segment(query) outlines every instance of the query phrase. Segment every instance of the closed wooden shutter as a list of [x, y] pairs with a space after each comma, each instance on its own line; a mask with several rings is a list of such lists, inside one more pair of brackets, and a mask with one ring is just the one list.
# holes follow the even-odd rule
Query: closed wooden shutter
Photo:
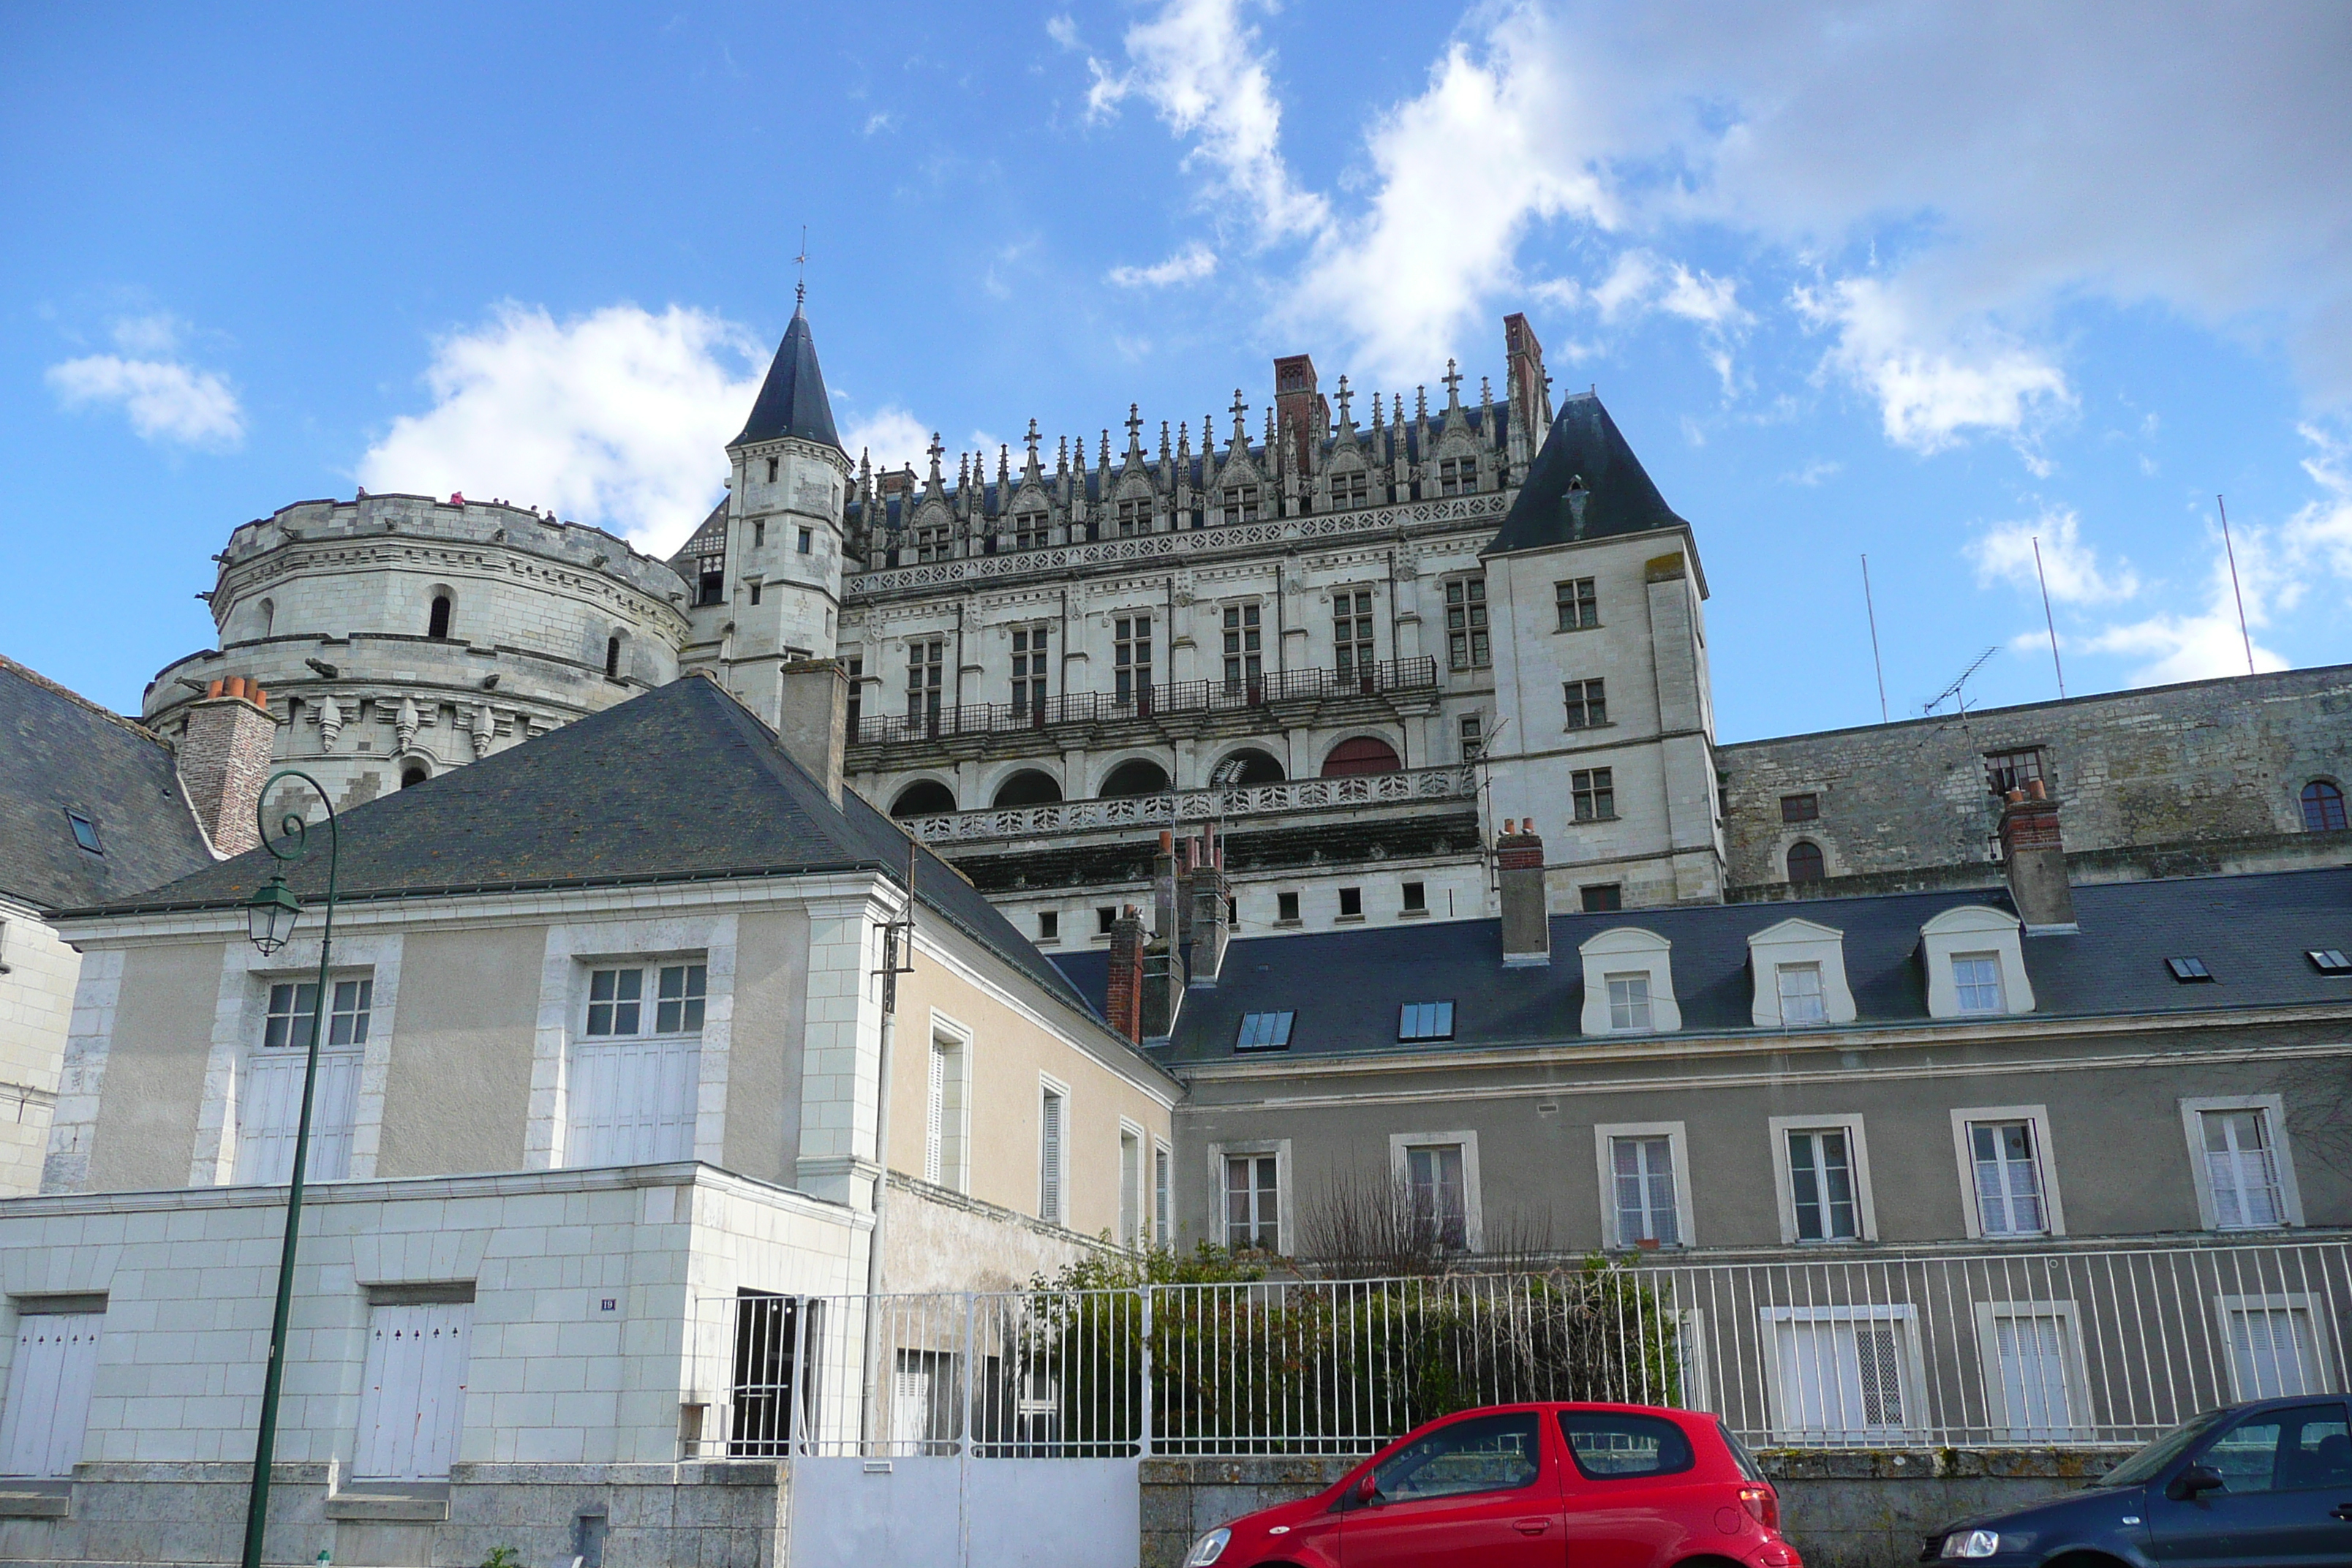
[[0, 1412], [0, 1476], [66, 1479], [79, 1459], [92, 1393], [102, 1317], [100, 1313], [28, 1313], [20, 1318], [5, 1409]]
[[[248, 1056], [239, 1089], [236, 1182], [240, 1184], [274, 1184], [290, 1181], [294, 1146], [299, 1128], [308, 1052], [271, 1049]], [[321, 1049], [319, 1057], [306, 1181], [341, 1180], [348, 1177], [362, 1061], [359, 1051]]]
[[1064, 1096], [1049, 1089], [1043, 1094], [1041, 1106], [1040, 1196], [1040, 1217], [1051, 1223], [1063, 1224], [1063, 1123]]
[[572, 1048], [564, 1164], [576, 1167], [661, 1163], [693, 1157], [699, 1068], [699, 1038], [664, 1038], [609, 1043], [578, 1043]]
[[415, 1480], [446, 1479], [462, 1432], [471, 1303], [441, 1302], [408, 1305], [382, 1305], [372, 1308], [353, 1474], [366, 1478]]
[[927, 1101], [924, 1165], [924, 1180], [935, 1184], [941, 1183], [944, 1173], [944, 1143], [948, 1050], [935, 1040], [929, 1052]]

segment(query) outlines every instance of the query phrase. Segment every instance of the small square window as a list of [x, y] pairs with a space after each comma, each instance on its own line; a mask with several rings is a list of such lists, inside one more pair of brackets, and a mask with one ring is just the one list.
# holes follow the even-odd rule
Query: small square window
[[1096, 911], [1097, 921], [1097, 934], [1106, 936], [1111, 933], [1118, 918], [1118, 910], [1113, 907], [1098, 907]]
[[1579, 890], [1581, 910], [1588, 913], [1614, 912], [1622, 910], [1621, 883], [1581, 886]]
[[1398, 1036], [1399, 1041], [1447, 1040], [1454, 1037], [1454, 1001], [1403, 1004], [1401, 1010]]
[[1058, 942], [1058, 910], [1044, 910], [1037, 913], [1038, 940], [1043, 942]]
[[1973, 1014], [2000, 1014], [2007, 1010], [2003, 983], [1998, 956], [1990, 953], [1955, 954], [1951, 960], [1956, 1002], [1959, 1012]]
[[79, 847], [92, 854], [103, 854], [103, 847], [96, 825], [89, 816], [68, 810], [67, 814], [71, 833]]
[[1595, 579], [1585, 578], [1556, 583], [1555, 589], [1558, 629], [1563, 631], [1591, 628], [1599, 625]]
[[2315, 968], [2324, 974], [2337, 975], [2352, 973], [2352, 961], [2339, 949], [2309, 950], [2305, 955]]
[[2168, 969], [2176, 982], [2184, 984], [2210, 983], [2215, 979], [2200, 957], [2168, 957], [2165, 962]]
[[1296, 924], [1300, 922], [1299, 894], [1296, 891], [1283, 891], [1277, 893], [1277, 923]]
[[1820, 815], [1818, 793], [1809, 793], [1783, 795], [1780, 799], [1781, 816], [1784, 823], [1796, 823], [1816, 820]]
[[1612, 1032], [1649, 1032], [1654, 1026], [1649, 973], [1639, 973], [1605, 975], [1610, 1014], [1610, 1027]]
[[1339, 918], [1342, 920], [1360, 920], [1362, 916], [1362, 897], [1360, 888], [1343, 888], [1339, 890]]
[[1402, 910], [1407, 913], [1422, 913], [1426, 911], [1425, 886], [1423, 882], [1411, 881], [1402, 884]]
[[1234, 1048], [1238, 1051], [1286, 1049], [1290, 1042], [1295, 1011], [1245, 1013], [1240, 1022]]

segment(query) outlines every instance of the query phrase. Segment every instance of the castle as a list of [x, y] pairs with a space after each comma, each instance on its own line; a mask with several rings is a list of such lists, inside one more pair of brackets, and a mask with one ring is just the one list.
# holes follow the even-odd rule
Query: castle
[[727, 446], [727, 497], [667, 562], [599, 531], [503, 502], [390, 494], [297, 503], [233, 531], [209, 598], [221, 643], [165, 668], [145, 694], [144, 721], [169, 736], [219, 678], [236, 671], [270, 692], [281, 760], [301, 762], [350, 805], [461, 765], [696, 670], [708, 672], [771, 724], [784, 724], [785, 673], [807, 659], [838, 658], [847, 674], [844, 768], [851, 785], [947, 857], [1046, 950], [1103, 943], [1125, 902], [1147, 900], [1157, 831], [1220, 823], [1235, 931], [1488, 917], [1496, 908], [1489, 847], [1505, 824], [1541, 836], [1549, 908], [1572, 912], [1997, 881], [2000, 795], [2035, 781], [2067, 803], [2067, 845], [2088, 879], [2290, 867], [2336, 854], [2305, 832], [2340, 818], [2342, 668], [2309, 670], [1729, 745], [1715, 736], [1701, 552], [1595, 394], [1553, 402], [1539, 341], [1523, 314], [1504, 320], [1502, 395], [1448, 364], [1441, 395], [1373, 393], [1366, 421], [1344, 375], [1328, 396], [1308, 355], [1278, 358], [1262, 422], [1237, 389], [1222, 444], [1211, 416], [1146, 433], [1130, 405], [1123, 451], [1083, 437], [959, 457], [951, 475], [935, 437], [927, 473], [878, 471], [841, 445], [806, 314], [796, 310], [741, 432]]

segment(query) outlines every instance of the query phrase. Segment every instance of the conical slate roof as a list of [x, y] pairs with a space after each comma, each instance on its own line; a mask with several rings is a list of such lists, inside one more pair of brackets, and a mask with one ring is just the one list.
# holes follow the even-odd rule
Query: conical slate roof
[[732, 447], [792, 437], [842, 449], [805, 314], [796, 309], [742, 432], [729, 446]]
[[1597, 396], [1590, 394], [1567, 398], [1555, 419], [1499, 531], [1481, 553], [1496, 554], [1582, 540], [1622, 535], [1685, 523], [1670, 509]]

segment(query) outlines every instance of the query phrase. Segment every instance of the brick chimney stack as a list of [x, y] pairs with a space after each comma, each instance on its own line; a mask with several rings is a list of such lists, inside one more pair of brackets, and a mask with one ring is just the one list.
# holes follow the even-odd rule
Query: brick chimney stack
[[272, 763], [277, 726], [266, 705], [266, 693], [258, 683], [235, 677], [211, 682], [205, 697], [191, 706], [175, 760], [179, 777], [201, 828], [215, 853], [226, 858], [259, 847], [256, 811]]
[[1216, 826], [1213, 823], [1202, 841], [1198, 862], [1189, 875], [1186, 907], [1190, 916], [1184, 934], [1190, 959], [1190, 985], [1213, 986], [1219, 976], [1230, 933], [1228, 909], [1229, 888], [1222, 868], [1223, 849], [1216, 842]]
[[1543, 841], [1534, 831], [1532, 818], [1513, 823], [1507, 820], [1495, 845], [1500, 886], [1503, 965], [1507, 968], [1549, 966], [1550, 942], [1545, 881]]
[[2006, 793], [1999, 827], [2009, 887], [2018, 912], [2028, 934], [2053, 934], [2077, 931], [2056, 802], [2049, 800], [2042, 780], [2033, 779], [2022, 789]]
[[1141, 1043], [1141, 1003], [1143, 988], [1144, 934], [1139, 914], [1133, 906], [1124, 906], [1111, 928], [1106, 1012], [1110, 1026], [1132, 1043]]

